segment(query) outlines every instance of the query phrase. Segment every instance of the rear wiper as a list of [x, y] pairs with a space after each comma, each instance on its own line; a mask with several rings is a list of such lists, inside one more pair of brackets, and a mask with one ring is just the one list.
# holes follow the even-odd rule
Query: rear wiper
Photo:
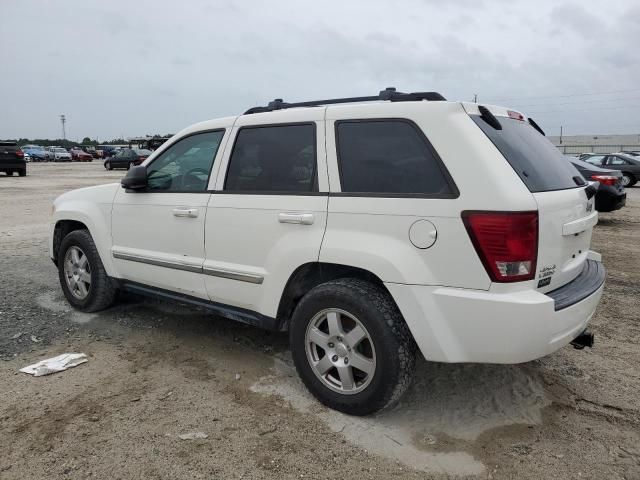
[[486, 107], [482, 106], [478, 106], [478, 109], [481, 115], [481, 118], [488, 124], [497, 130], [502, 130], [502, 126], [498, 120]]

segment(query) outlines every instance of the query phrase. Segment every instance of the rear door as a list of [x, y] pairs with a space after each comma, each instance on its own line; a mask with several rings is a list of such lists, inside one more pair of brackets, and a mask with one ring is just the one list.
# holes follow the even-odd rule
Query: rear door
[[498, 129], [484, 120], [476, 106], [465, 104], [466, 109], [480, 129], [485, 133], [515, 171], [532, 194], [538, 204], [539, 224], [537, 270], [535, 285], [541, 292], [549, 291], [568, 283], [581, 273], [589, 251], [593, 226], [597, 223], [598, 216], [594, 206], [595, 196], [588, 198], [586, 191], [587, 185], [581, 177], [576, 177], [576, 171], [551, 142], [531, 126], [521, 114], [498, 107], [490, 107], [492, 113], [498, 120], [502, 128]]
[[245, 115], [238, 118], [223, 158], [214, 193], [209, 201], [205, 231], [206, 243], [206, 257], [203, 268], [207, 292], [213, 301], [258, 312], [269, 317], [275, 317], [282, 292], [291, 274], [301, 265], [317, 261], [326, 224], [328, 193], [323, 116], [324, 108], [277, 113]]

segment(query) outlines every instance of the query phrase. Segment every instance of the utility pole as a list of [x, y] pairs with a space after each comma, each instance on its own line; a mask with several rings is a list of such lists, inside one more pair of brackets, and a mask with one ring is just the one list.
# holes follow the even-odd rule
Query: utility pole
[[563, 141], [562, 139], [563, 135], [563, 127], [561, 124], [560, 129], [560, 133], [559, 144], [562, 145]]
[[66, 132], [65, 128], [66, 118], [64, 114], [62, 114], [61, 116], [60, 114], [60, 119], [62, 127], [62, 134], [63, 140], [66, 140]]
[[479, 95], [475, 94], [474, 93], [474, 98], [473, 102], [476, 103], [477, 103], [477, 96]]

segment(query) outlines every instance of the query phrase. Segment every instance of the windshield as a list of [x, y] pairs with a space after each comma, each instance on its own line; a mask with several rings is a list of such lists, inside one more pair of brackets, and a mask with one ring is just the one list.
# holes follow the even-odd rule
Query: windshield
[[567, 189], [580, 187], [574, 178], [577, 173], [575, 169], [549, 140], [524, 121], [503, 117], [497, 117], [503, 129], [498, 130], [487, 123], [478, 115], [470, 115], [474, 121], [493, 143], [532, 193]]

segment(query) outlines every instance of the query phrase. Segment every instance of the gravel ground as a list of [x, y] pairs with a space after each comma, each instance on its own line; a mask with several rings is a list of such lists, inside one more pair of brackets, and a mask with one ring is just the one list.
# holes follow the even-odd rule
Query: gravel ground
[[[117, 181], [124, 172], [106, 172], [98, 161], [88, 164], [30, 164], [27, 178], [0, 176], [0, 286], [0, 479], [80, 478], [354, 478], [640, 479], [640, 351], [638, 347], [640, 302], [640, 187], [628, 189], [628, 206], [616, 213], [603, 214], [594, 234], [593, 248], [601, 252], [609, 273], [603, 299], [591, 324], [597, 339], [593, 350], [576, 351], [569, 347], [538, 361], [516, 366], [452, 365], [419, 362], [416, 381], [397, 409], [366, 419], [345, 416], [322, 407], [305, 392], [291, 367], [286, 335], [273, 334], [218, 318], [190, 308], [124, 296], [118, 306], [98, 314], [82, 314], [69, 308], [61, 295], [55, 268], [48, 257], [47, 242], [50, 202], [68, 189]], [[89, 354], [89, 362], [61, 374], [35, 378], [16, 372], [20, 367], [69, 350]], [[208, 438], [183, 440], [177, 435], [203, 431]]]

